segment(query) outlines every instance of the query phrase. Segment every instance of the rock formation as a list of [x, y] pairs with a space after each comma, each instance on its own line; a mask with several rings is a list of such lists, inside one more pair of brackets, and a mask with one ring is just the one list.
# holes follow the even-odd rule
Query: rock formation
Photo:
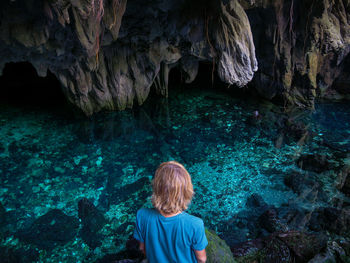
[[[24, 61], [32, 63], [40, 76], [45, 76], [48, 70], [55, 74], [62, 84], [63, 91], [68, 100], [88, 115], [101, 110], [121, 110], [144, 102], [153, 86], [161, 96], [168, 96], [168, 78], [170, 70], [177, 65], [184, 73], [186, 82], [194, 81], [198, 70], [198, 62], [208, 61], [223, 82], [240, 87], [246, 86], [250, 81], [259, 94], [270, 99], [274, 98], [286, 104], [312, 108], [316, 96], [327, 96], [333, 92], [344, 94], [344, 84], [350, 74], [342, 74], [350, 46], [348, 14], [350, 10], [350, 0], [278, 0], [274, 1], [262, 0], [128, 0], [7, 0], [0, 3], [0, 75], [6, 63]], [[339, 77], [338, 86], [332, 84]]]

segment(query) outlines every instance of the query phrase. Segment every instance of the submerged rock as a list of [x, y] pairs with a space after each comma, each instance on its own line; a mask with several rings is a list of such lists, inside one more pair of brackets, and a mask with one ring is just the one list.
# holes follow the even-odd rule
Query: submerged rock
[[79, 201], [78, 206], [78, 214], [80, 219], [82, 223], [82, 227], [80, 231], [80, 235], [86, 244], [91, 248], [95, 248], [101, 245], [102, 243], [103, 236], [97, 232], [107, 223], [107, 221], [104, 216], [87, 198], [84, 198]]
[[19, 239], [27, 243], [34, 244], [40, 249], [51, 250], [58, 246], [63, 245], [70, 241], [76, 236], [79, 223], [77, 219], [71, 216], [68, 216], [58, 209], [53, 209], [48, 212], [44, 215], [35, 220], [31, 226], [27, 229], [20, 230], [16, 235]]
[[1, 262], [4, 263], [28, 263], [37, 262], [39, 259], [39, 252], [36, 250], [28, 248], [21, 248], [17, 249], [5, 247], [0, 247]]
[[329, 161], [328, 162], [329, 157], [325, 155], [314, 154], [310, 154], [308, 155], [302, 155], [297, 161], [297, 165], [301, 168], [308, 171], [311, 171], [319, 173], [323, 172], [331, 168]]

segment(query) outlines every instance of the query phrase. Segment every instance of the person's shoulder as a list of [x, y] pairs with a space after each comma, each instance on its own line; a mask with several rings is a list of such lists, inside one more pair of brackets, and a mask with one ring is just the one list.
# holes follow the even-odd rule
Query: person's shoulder
[[155, 209], [149, 208], [142, 208], [137, 211], [137, 217], [145, 218], [148, 217], [156, 215], [157, 211]]
[[189, 214], [185, 212], [184, 213], [184, 219], [187, 221], [185, 222], [189, 224], [193, 227], [200, 227], [204, 225], [203, 220], [200, 218]]

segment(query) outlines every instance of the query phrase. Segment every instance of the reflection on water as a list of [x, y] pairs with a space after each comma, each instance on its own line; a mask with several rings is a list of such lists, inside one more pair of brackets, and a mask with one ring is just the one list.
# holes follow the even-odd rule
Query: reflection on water
[[[184, 164], [192, 176], [196, 193], [189, 212], [202, 217], [207, 227], [215, 230], [231, 245], [278, 230], [303, 228], [320, 231], [325, 228], [322, 221], [313, 218], [313, 214], [319, 215], [326, 207], [342, 207], [348, 200], [337, 183], [346, 166], [350, 144], [350, 106], [345, 104], [319, 104], [315, 112], [293, 112], [285, 114], [270, 104], [232, 98], [228, 94], [209, 91], [188, 90], [185, 94], [177, 91], [172, 91], [169, 100], [163, 99], [148, 101], [144, 106], [131, 111], [98, 114], [90, 119], [69, 119], [57, 113], [1, 106], [0, 111], [0, 210], [1, 250], [29, 261], [40, 260], [51, 262], [92, 262], [106, 254], [115, 253], [124, 249], [125, 243], [132, 232], [135, 213], [141, 206], [149, 206], [150, 181], [156, 168], [161, 162], [174, 159]], [[268, 210], [278, 215], [279, 223], [270, 228], [258, 217]]]

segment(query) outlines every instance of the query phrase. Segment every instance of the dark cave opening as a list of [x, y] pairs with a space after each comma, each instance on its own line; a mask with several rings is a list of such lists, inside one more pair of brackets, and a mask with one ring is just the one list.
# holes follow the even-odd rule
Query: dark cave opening
[[230, 85], [222, 81], [219, 77], [214, 67], [214, 73], [213, 70], [213, 64], [210, 62], [199, 62], [198, 74], [192, 83], [185, 83], [185, 73], [178, 67], [173, 68], [170, 72], [169, 77], [169, 92], [175, 89], [179, 91], [184, 92], [189, 89], [210, 90], [215, 90], [226, 93], [230, 96], [241, 98], [251, 98], [256, 96], [256, 93], [254, 92], [252, 87], [246, 87], [240, 88], [234, 85]]
[[67, 105], [66, 99], [62, 91], [61, 84], [54, 74], [48, 70], [46, 77], [39, 77], [33, 65], [28, 62], [11, 63], [6, 64], [3, 70], [2, 76], [0, 76], [0, 105], [9, 105], [17, 107], [44, 109], [61, 108]]

